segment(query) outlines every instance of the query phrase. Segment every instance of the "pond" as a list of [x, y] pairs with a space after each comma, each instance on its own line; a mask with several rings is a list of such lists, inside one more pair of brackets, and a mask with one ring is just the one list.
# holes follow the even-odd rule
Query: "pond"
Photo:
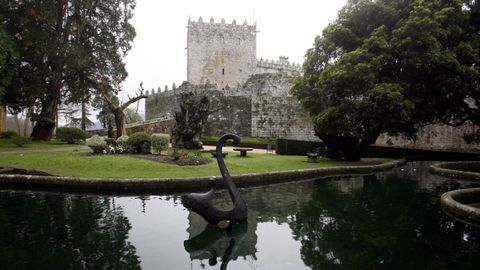
[[[410, 163], [391, 172], [365, 176], [338, 177], [244, 189], [241, 191], [250, 209], [248, 223], [237, 225], [229, 232], [207, 225], [197, 214], [191, 213], [182, 206], [179, 195], [129, 196], [105, 196], [5, 190], [0, 192], [0, 269], [426, 269], [477, 269], [480, 264], [480, 229], [456, 222], [441, 211], [437, 200], [443, 192], [462, 187], [480, 186], [472, 182], [444, 178], [428, 174], [428, 163]], [[228, 207], [226, 193], [222, 190], [214, 202], [220, 207]]]

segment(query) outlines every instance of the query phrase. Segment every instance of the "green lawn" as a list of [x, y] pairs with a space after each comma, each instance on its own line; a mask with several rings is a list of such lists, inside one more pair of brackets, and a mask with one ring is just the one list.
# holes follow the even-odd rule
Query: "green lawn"
[[70, 145], [65, 142], [57, 141], [59, 140], [43, 141], [32, 141], [22, 147], [19, 147], [12, 142], [12, 139], [0, 139], [0, 151], [11, 151], [27, 149], [35, 149], [42, 148], [40, 149], [54, 148], [69, 147], [73, 147], [77, 145]]
[[[0, 156], [0, 167], [14, 167], [38, 170], [61, 176], [91, 177], [108, 178], [179, 178], [203, 176], [220, 175], [216, 161], [206, 165], [196, 166], [181, 166], [166, 164], [124, 156], [112, 156], [108, 155], [100, 156], [80, 156], [76, 151], [64, 151], [66, 152], [44, 153], [4, 154]], [[284, 156], [269, 154], [249, 154], [249, 157], [243, 158], [236, 153], [231, 153], [225, 160], [231, 175], [258, 172], [263, 172], [280, 171], [297, 169], [326, 167], [348, 165], [360, 165], [365, 162], [350, 163], [334, 161], [327, 159], [323, 159], [319, 158], [319, 162], [315, 163], [306, 162], [307, 158], [303, 156]]]

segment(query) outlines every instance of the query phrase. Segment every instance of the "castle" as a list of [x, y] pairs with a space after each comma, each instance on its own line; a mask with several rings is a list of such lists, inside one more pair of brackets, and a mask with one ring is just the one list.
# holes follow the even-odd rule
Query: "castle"
[[[304, 110], [298, 100], [289, 93], [292, 83], [292, 78], [302, 74], [302, 66], [289, 62], [287, 57], [280, 56], [278, 61], [257, 59], [256, 50], [256, 25], [249, 25], [246, 21], [242, 24], [237, 24], [235, 20], [229, 25], [222, 19], [220, 23], [214, 22], [213, 18], [208, 22], [203, 22], [201, 16], [198, 21], [188, 21], [187, 42], [187, 81], [177, 88], [174, 83], [171, 90], [166, 85], [164, 90], [151, 91], [145, 105], [146, 121], [145, 127], [153, 132], [168, 132], [172, 129], [173, 114], [178, 108], [177, 96], [181, 91], [190, 91], [209, 96], [213, 107], [222, 105], [222, 109], [210, 115], [204, 130], [205, 135], [221, 135], [227, 132], [234, 132], [241, 136], [250, 137], [283, 138], [306, 140], [318, 140], [314, 133], [309, 114]], [[402, 136], [394, 137], [383, 134], [375, 142], [380, 145], [442, 150], [480, 151], [480, 146], [468, 144], [461, 138], [465, 132], [479, 129], [471, 124], [460, 127], [450, 127], [442, 125], [430, 125], [420, 130], [416, 142]]]
[[159, 89], [150, 93], [145, 105], [146, 120], [172, 116], [178, 105], [177, 98], [179, 92], [190, 91], [209, 96], [213, 107], [222, 105], [222, 109], [210, 115], [204, 133], [208, 135], [220, 135], [226, 132], [235, 132], [241, 136], [255, 137], [286, 138], [309, 140], [319, 140], [314, 135], [313, 128], [308, 114], [302, 108], [297, 99], [288, 93], [292, 85], [291, 79], [302, 74], [301, 65], [288, 62], [288, 57], [280, 56], [278, 61], [257, 59], [256, 50], [256, 25], [249, 25], [246, 20], [243, 24], [237, 24], [234, 19], [230, 25], [223, 20], [217, 23], [212, 19], [208, 22], [203, 22], [201, 16], [198, 21], [188, 20], [187, 43], [187, 81], [177, 88], [174, 84], [170, 90], [166, 85], [163, 92]]

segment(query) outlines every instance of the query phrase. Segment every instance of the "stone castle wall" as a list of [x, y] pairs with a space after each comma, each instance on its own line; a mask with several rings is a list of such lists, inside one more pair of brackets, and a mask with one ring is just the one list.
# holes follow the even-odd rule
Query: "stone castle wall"
[[209, 97], [210, 101], [211, 111], [215, 111], [209, 117], [206, 125], [204, 129], [204, 134], [209, 135], [222, 135], [226, 132], [236, 132], [237, 135], [251, 137], [251, 110], [250, 108], [251, 98], [247, 96], [231, 96], [225, 95], [224, 91], [217, 90], [217, 85], [210, 84], [198, 85], [194, 85], [184, 82], [179, 88], [165, 92], [157, 93], [150, 95], [146, 102], [146, 119], [160, 118], [165, 117], [173, 117], [175, 113], [179, 108], [178, 95], [182, 92], [193, 92], [200, 95], [205, 95]]
[[280, 56], [278, 61], [260, 59], [257, 63], [256, 69], [255, 70], [255, 74], [272, 73], [284, 73], [290, 76], [298, 76], [303, 73], [302, 68], [298, 63], [296, 64], [288, 62], [288, 57]]
[[289, 94], [289, 90], [292, 84], [291, 77], [283, 73], [275, 74], [258, 74], [251, 76], [245, 84], [237, 88], [219, 90], [217, 85], [210, 84], [202, 85], [193, 85], [185, 82], [177, 89], [150, 95], [146, 102], [146, 115], [148, 119], [172, 116], [178, 109], [177, 95], [182, 91], [189, 91], [208, 96], [211, 101], [211, 109], [217, 112], [209, 116], [207, 125], [204, 130], [205, 135], [221, 135], [228, 132], [234, 132], [242, 136], [248, 136], [272, 138], [286, 138], [306, 140], [319, 140], [314, 136], [313, 128], [308, 114], [303, 109], [297, 99]]
[[480, 152], [480, 145], [476, 144], [468, 144], [463, 138], [464, 133], [470, 133], [478, 131], [479, 128], [474, 126], [473, 124], [468, 124], [458, 127], [454, 127], [441, 124], [436, 124], [434, 125], [429, 125], [421, 128], [417, 134], [417, 138], [415, 141], [408, 139], [404, 136], [390, 136], [387, 134], [383, 134], [377, 139], [376, 144], [380, 145], [410, 148], [418, 149], [437, 150], [452, 151], [456, 152], [461, 151]]
[[236, 88], [238, 84], [242, 84], [247, 80], [248, 76], [254, 73], [256, 66], [256, 25], [248, 25], [246, 20], [243, 25], [237, 25], [235, 20], [230, 24], [226, 24], [224, 20], [219, 23], [215, 23], [212, 18], [209, 23], [203, 23], [201, 16], [198, 22], [189, 21], [187, 35], [187, 81], [193, 84], [204, 84], [208, 82], [216, 82], [220, 90], [228, 85]]

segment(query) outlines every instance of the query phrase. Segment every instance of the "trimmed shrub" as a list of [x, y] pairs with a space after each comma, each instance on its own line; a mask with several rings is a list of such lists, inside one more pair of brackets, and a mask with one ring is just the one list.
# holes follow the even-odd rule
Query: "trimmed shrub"
[[151, 152], [151, 136], [144, 132], [136, 132], [138, 133], [134, 133], [128, 138], [127, 143], [133, 153], [137, 153], [150, 154]]
[[109, 137], [105, 138], [105, 143], [106, 141], [107, 146], [116, 147], [117, 145], [117, 143], [115, 139], [113, 138], [107, 138]]
[[81, 142], [86, 140], [86, 133], [82, 130], [78, 128], [61, 127], [57, 129], [56, 134], [56, 138], [69, 144], [73, 144]]
[[314, 151], [319, 148], [323, 149], [325, 147], [323, 142], [305, 141], [294, 140], [284, 139], [277, 139], [276, 144], [276, 153], [282, 155], [305, 155]]
[[[271, 148], [271, 149], [275, 149], [275, 146], [276, 142], [274, 139], [258, 138], [245, 137], [241, 137], [241, 140], [239, 145], [236, 146], [241, 147], [248, 147], [262, 149], [267, 149], [269, 144]], [[217, 143], [220, 138], [219, 136], [203, 136], [202, 135], [201, 140], [204, 145], [216, 145]], [[231, 147], [232, 143], [232, 142], [227, 140], [226, 145]]]
[[107, 144], [104, 138], [97, 135], [95, 135], [88, 139], [87, 140], [87, 145], [92, 149], [95, 154], [99, 154], [104, 153], [107, 147]]
[[161, 152], [162, 151], [168, 149], [170, 141], [170, 135], [168, 134], [163, 134], [157, 133], [159, 134], [152, 134], [151, 137], [151, 145], [155, 152], [156, 150], [160, 156]]
[[118, 153], [125, 153], [130, 151], [130, 146], [129, 148], [128, 142], [129, 136], [125, 135], [123, 135], [118, 138], [117, 137], [116, 144], [116, 148]]
[[12, 138], [12, 142], [19, 147], [22, 147], [30, 142], [30, 138], [23, 137], [19, 136], [15, 136]]
[[20, 136], [19, 135], [18, 133], [14, 131], [8, 130], [9, 131], [4, 131], [0, 132], [0, 138], [4, 139], [8, 139], [12, 138]]

